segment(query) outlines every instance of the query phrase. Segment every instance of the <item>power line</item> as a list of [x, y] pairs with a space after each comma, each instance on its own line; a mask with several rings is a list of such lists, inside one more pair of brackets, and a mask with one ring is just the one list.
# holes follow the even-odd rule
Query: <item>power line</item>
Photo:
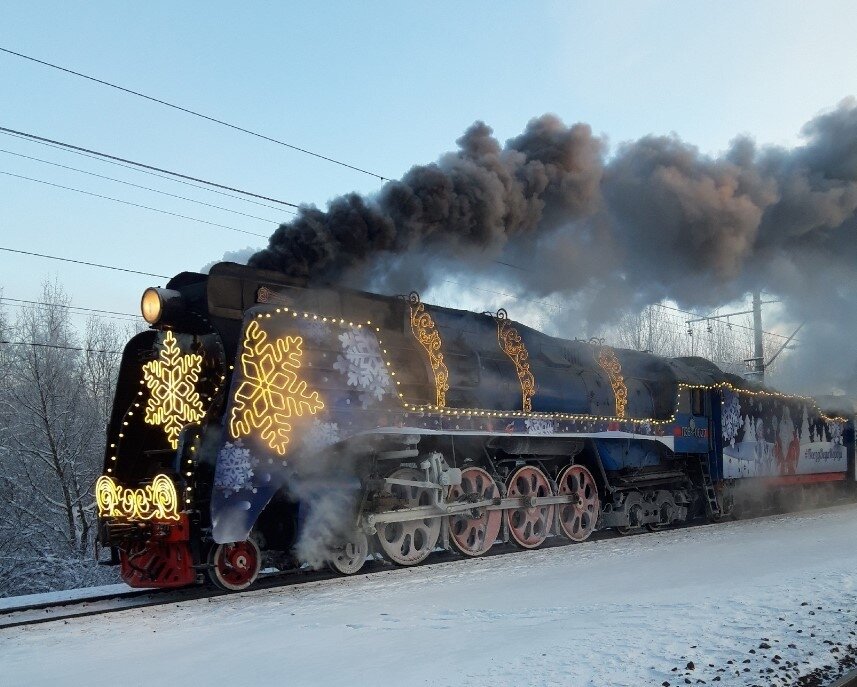
[[297, 204], [269, 197], [195, 177], [131, 160], [89, 149], [67, 143], [4, 127], [0, 127], [0, 131], [31, 140], [49, 143], [66, 149], [78, 151], [142, 168], [166, 174], [187, 180], [196, 182], [256, 198], [295, 208], [300, 208]]
[[158, 173], [151, 170], [99, 156], [45, 141], [33, 139], [23, 135], [0, 129], [0, 134], [9, 136], [33, 143], [91, 159], [155, 177], [199, 189], [244, 202], [290, 214], [297, 215], [294, 211], [260, 202], [251, 198], [224, 192], [224, 191], [201, 184], [192, 183], [181, 178]]
[[0, 149], [0, 153], [11, 155], [49, 165], [126, 185], [131, 187], [153, 192], [170, 197], [190, 202], [231, 213], [258, 220], [267, 224], [279, 224], [279, 221], [260, 217], [246, 213], [179, 195], [153, 188], [132, 183], [127, 181], [104, 175], [46, 160], [3, 149]]
[[0, 170], [0, 174], [30, 181], [103, 199], [175, 217], [237, 232], [262, 238], [267, 238], [265, 235], [205, 220], [128, 201], [50, 182], [43, 180], [16, 174], [6, 171]]
[[62, 257], [44, 254], [5, 247], [0, 246], [0, 251], [26, 255], [83, 265], [140, 275], [166, 279], [171, 279], [168, 276], [125, 268]]
[[387, 177], [324, 155], [309, 150], [257, 132], [204, 114], [128, 88], [48, 62], [1, 47], [0, 51], [106, 86], [206, 120], [285, 147], [332, 163], [347, 168], [369, 175], [384, 181], [390, 181]]
[[46, 348], [75, 351], [121, 355], [123, 351], [118, 351], [103, 349], [89, 349], [81, 347], [70, 346], [55, 344], [50, 344], [34, 342], [24, 342], [18, 341], [0, 340], [0, 345], [9, 345], [26, 346]]
[[72, 311], [80, 311], [73, 314], [83, 314], [88, 313], [95, 316], [124, 321], [133, 321], [138, 319], [140, 315], [116, 311], [76, 306], [58, 303], [52, 303], [0, 296], [0, 301], [5, 302], [13, 306], [23, 308], [29, 305], [44, 307], [55, 307], [65, 309]]
[[[724, 324], [728, 328], [738, 328], [751, 331], [755, 331], [753, 327], [734, 322], [727, 322]], [[763, 334], [784, 339], [788, 338], [789, 336], [765, 330], [763, 330]], [[660, 304], [653, 304], [657, 307], [661, 307], [666, 308], [687, 314], [690, 314], [699, 315], [688, 311], [681, 311], [675, 308], [669, 308], [669, 306], [664, 306]], [[714, 320], [715, 316], [710, 317], [703, 317], [698, 321]], [[690, 326], [686, 322], [684, 326]]]

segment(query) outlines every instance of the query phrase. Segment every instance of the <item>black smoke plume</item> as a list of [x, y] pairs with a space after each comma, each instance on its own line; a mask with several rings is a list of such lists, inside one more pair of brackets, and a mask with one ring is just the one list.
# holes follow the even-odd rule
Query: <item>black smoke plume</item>
[[326, 211], [304, 207], [296, 220], [278, 227], [267, 248], [251, 257], [250, 264], [309, 278], [311, 283], [335, 282], [390, 292], [422, 290], [453, 273], [470, 276], [497, 270], [496, 260], [520, 266], [505, 278], [519, 295], [587, 298], [589, 323], [609, 320], [622, 311], [671, 298], [684, 307], [713, 308], [759, 288], [783, 298], [790, 320], [805, 322], [798, 357], [802, 378], [793, 380], [805, 390], [857, 390], [857, 101], [848, 98], [835, 109], [811, 120], [802, 130], [804, 143], [796, 148], [758, 147], [749, 138], [737, 138], [720, 157], [709, 157], [675, 136], [651, 136], [620, 145], [613, 155], [585, 123], [567, 126], [551, 114], [531, 120], [525, 131], [502, 146], [484, 123], [476, 122], [458, 141], [458, 151], [444, 155], [434, 164], [413, 167], [400, 181], [389, 182], [374, 196], [347, 195], [333, 200]]

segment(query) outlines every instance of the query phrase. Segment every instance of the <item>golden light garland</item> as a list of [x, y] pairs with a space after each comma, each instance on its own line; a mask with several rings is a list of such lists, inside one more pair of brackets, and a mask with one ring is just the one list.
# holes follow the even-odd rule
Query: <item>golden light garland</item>
[[613, 348], [598, 341], [596, 352], [596, 358], [599, 365], [607, 374], [614, 394], [616, 416], [620, 418], [624, 418], [627, 404], [628, 394], [622, 371], [621, 365]]
[[292, 427], [290, 417], [314, 414], [325, 407], [316, 391], [307, 393], [307, 383], [297, 376], [301, 366], [303, 338], [299, 336], [289, 336], [268, 341], [267, 333], [254, 320], [246, 328], [240, 359], [244, 378], [234, 394], [229, 426], [233, 439], [249, 435], [256, 431], [262, 439], [281, 456], [285, 454]]
[[501, 348], [514, 364], [521, 388], [522, 394], [522, 409], [524, 413], [530, 413], [532, 409], [531, 400], [536, 391], [535, 378], [530, 369], [528, 351], [518, 331], [509, 324], [507, 313], [504, 309], [499, 309], [495, 317], [498, 330], [498, 340]]
[[197, 354], [182, 354], [172, 331], [167, 330], [158, 359], [147, 363], [143, 367], [144, 382], [150, 391], [145, 413], [145, 423], [156, 426], [162, 426], [173, 449], [177, 449], [179, 433], [186, 425], [200, 420], [204, 416], [202, 403], [195, 386], [198, 381], [203, 357]]
[[[526, 418], [556, 420], [616, 422], [635, 424], [667, 425], [675, 422], [680, 395], [683, 390], [711, 390], [724, 389], [756, 397], [770, 397], [785, 400], [799, 400], [810, 403], [822, 419], [827, 422], [835, 421], [847, 422], [847, 418], [838, 416], [827, 416], [822, 412], [813, 398], [805, 396], [785, 394], [771, 391], [751, 391], [736, 387], [728, 382], [721, 382], [705, 385], [680, 382], [677, 386], [676, 408], [669, 418], [659, 420], [654, 418], [629, 418], [606, 415], [598, 416], [576, 413], [537, 413], [518, 411], [499, 411], [490, 409], [468, 408], [458, 408], [452, 409], [430, 404], [416, 404], [407, 402], [402, 393], [396, 393], [403, 407], [407, 412], [430, 414], [452, 417], [513, 418]], [[286, 314], [295, 318], [300, 317], [359, 329], [366, 325], [373, 328], [378, 336], [382, 329], [373, 326], [371, 321], [360, 322], [348, 321], [340, 317], [320, 315], [316, 313], [295, 311], [287, 307], [275, 309], [276, 314]], [[273, 317], [271, 312], [255, 314], [257, 319]], [[387, 352], [379, 335], [378, 342], [381, 346], [383, 355]], [[391, 367], [390, 361], [385, 361], [386, 366]]]
[[125, 488], [106, 475], [99, 477], [95, 486], [96, 501], [100, 517], [116, 517], [146, 520], [154, 519], [163, 520], [179, 520], [177, 492], [172, 481], [167, 475], [159, 474], [153, 480], [151, 484], [140, 488]]
[[418, 294], [414, 292], [409, 297], [411, 330], [414, 336], [427, 353], [434, 378], [436, 390], [436, 405], [443, 408], [446, 404], [446, 393], [449, 388], [449, 373], [442, 354], [442, 339], [430, 314], [425, 310], [425, 306], [420, 302]]

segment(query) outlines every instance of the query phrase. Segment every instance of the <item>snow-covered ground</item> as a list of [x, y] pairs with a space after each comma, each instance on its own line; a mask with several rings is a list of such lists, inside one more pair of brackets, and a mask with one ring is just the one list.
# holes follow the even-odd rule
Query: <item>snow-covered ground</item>
[[6, 612], [31, 605], [54, 604], [77, 601], [83, 599], [122, 594], [132, 590], [127, 584], [122, 584], [105, 585], [80, 589], [72, 589], [0, 598], [0, 612]]
[[343, 685], [522, 686], [549, 685], [681, 685], [703, 680], [710, 685], [788, 684], [817, 666], [835, 665], [840, 649], [825, 642], [855, 642], [857, 611], [857, 505], [845, 505], [818, 511], [624, 538], [326, 581], [0, 631], [0, 682], [11, 685]]

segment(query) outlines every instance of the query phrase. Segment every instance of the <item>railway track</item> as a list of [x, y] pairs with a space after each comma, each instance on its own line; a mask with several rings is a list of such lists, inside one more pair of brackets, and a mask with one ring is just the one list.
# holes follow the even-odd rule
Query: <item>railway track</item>
[[[39, 602], [8, 608], [0, 611], [0, 629], [45, 623], [121, 611], [182, 602], [231, 594], [207, 585], [200, 585], [186, 588], [161, 590], [144, 589], [52, 602]], [[265, 589], [326, 579], [336, 575], [323, 571], [307, 571], [272, 572], [261, 576], [252, 590]]]
[[[29, 603], [0, 610], [0, 630], [122, 611], [236, 594], [218, 589], [210, 585], [200, 585], [186, 588], [161, 590], [146, 589], [92, 596], [84, 598]], [[326, 570], [301, 569], [262, 574], [249, 592], [341, 578], [341, 574]], [[383, 560], [371, 560], [365, 565], [360, 574], [373, 574], [398, 568], [393, 564]], [[428, 566], [460, 560], [462, 556], [453, 552], [437, 552], [421, 566]], [[510, 544], [498, 545], [486, 553], [485, 557], [507, 554], [524, 551]], [[557, 536], [547, 540], [541, 549], [568, 546], [574, 544]], [[617, 535], [602, 531], [590, 540], [610, 539]]]
[[[143, 589], [57, 601], [43, 601], [0, 609], [0, 630], [9, 628], [53, 622], [89, 616], [235, 594], [206, 584], [190, 587], [163, 590]], [[338, 573], [327, 570], [296, 569], [287, 571], [263, 573], [248, 592], [291, 586], [343, 577]], [[437, 551], [420, 566], [431, 566], [463, 559], [460, 554], [450, 551]], [[366, 563], [359, 575], [370, 575], [400, 567], [385, 560], [376, 559]], [[489, 557], [527, 552], [509, 543], [495, 545], [483, 557]], [[695, 527], [720, 527], [724, 523], [711, 523], [700, 520], [663, 530], [659, 534]], [[547, 539], [539, 549], [543, 549], [576, 545], [563, 537], [554, 536]], [[601, 530], [593, 534], [587, 542], [610, 540], [624, 537], [611, 530]], [[773, 514], [761, 514], [749, 519], [780, 517], [787, 514], [777, 513]], [[837, 500], [827, 505], [832, 506], [841, 505], [849, 500]], [[642, 531], [625, 536], [637, 536], [648, 532]]]

